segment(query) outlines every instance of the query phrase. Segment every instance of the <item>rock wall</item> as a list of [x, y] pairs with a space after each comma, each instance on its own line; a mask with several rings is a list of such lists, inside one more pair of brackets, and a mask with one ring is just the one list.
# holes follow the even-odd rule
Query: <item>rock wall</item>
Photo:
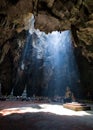
[[40, 0], [1, 0], [0, 3], [0, 81], [3, 87], [3, 91], [2, 89], [4, 95], [9, 94], [13, 85], [15, 81], [16, 70], [18, 65], [18, 60], [20, 57], [21, 51], [24, 45], [26, 36], [26, 33], [29, 27], [28, 25], [29, 19], [32, 15], [32, 12], [35, 16], [36, 21], [35, 24], [35, 28], [37, 28], [47, 33], [53, 31], [53, 30], [57, 30], [61, 31], [69, 29], [72, 31], [73, 42], [75, 49], [75, 53], [80, 72], [81, 82], [83, 92], [86, 96], [88, 91], [92, 92], [93, 90], [93, 37], [93, 4], [92, 0]]

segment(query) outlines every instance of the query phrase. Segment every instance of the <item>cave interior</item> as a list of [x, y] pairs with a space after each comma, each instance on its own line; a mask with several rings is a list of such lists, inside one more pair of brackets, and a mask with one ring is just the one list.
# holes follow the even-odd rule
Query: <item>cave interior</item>
[[32, 0], [28, 0], [28, 2], [25, 0], [1, 0], [0, 3], [0, 95], [7, 96], [11, 95], [11, 92], [15, 96], [21, 96], [24, 92], [25, 88], [28, 97], [33, 95], [40, 96], [47, 96], [51, 97], [56, 95], [60, 96], [64, 96], [67, 87], [69, 87], [74, 94], [76, 98], [80, 98], [93, 100], [93, 39], [93, 2], [84, 0]]

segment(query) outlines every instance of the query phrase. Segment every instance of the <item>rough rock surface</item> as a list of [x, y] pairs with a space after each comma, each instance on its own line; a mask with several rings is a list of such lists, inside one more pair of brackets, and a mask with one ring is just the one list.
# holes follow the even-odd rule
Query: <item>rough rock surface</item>
[[75, 50], [76, 57], [80, 72], [82, 87], [84, 93], [87, 94], [88, 91], [93, 91], [93, 39], [93, 4], [92, 0], [41, 0], [1, 0], [0, 3], [0, 81], [2, 84], [4, 89], [3, 90], [9, 88], [9, 92], [7, 94], [10, 93], [12, 86], [13, 81], [14, 82], [15, 78], [15, 74], [18, 63], [18, 60], [20, 56], [21, 50], [24, 45], [26, 35], [26, 31], [28, 28], [28, 23], [29, 19], [32, 14], [32, 12], [35, 16], [36, 21], [35, 24], [35, 28], [37, 28], [47, 33], [52, 31], [55, 30], [63, 31], [64, 30], [71, 29], [74, 42]]

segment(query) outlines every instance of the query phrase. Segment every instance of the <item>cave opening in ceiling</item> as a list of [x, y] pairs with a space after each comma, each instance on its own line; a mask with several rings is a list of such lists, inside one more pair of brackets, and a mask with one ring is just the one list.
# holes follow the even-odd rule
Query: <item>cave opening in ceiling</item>
[[49, 97], [57, 95], [60, 96], [64, 96], [66, 91], [66, 88], [69, 87], [73, 92], [77, 98], [79, 95], [79, 86], [80, 88], [79, 75], [78, 68], [76, 62], [74, 54], [74, 48], [72, 44], [72, 39], [70, 30], [67, 30], [62, 32], [54, 31], [51, 33], [46, 34], [46, 33], [39, 31], [41, 30], [35, 29], [34, 28], [34, 21], [32, 21], [32, 28], [30, 29], [29, 30], [27, 37], [27, 38], [21, 57], [19, 65], [19, 70], [18, 72], [20, 76], [21, 74], [22, 79], [20, 87], [19, 87], [18, 83], [19, 85], [18, 80], [13, 91], [13, 93], [15, 96], [20, 95], [18, 96], [22, 95], [23, 92], [25, 87], [26, 87], [27, 95], [27, 97], [30, 97], [34, 95], [39, 96], [49, 96]]

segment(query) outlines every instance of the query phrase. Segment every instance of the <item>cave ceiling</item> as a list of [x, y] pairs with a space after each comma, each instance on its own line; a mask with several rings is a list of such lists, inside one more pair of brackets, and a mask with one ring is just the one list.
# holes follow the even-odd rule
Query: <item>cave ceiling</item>
[[[37, 28], [47, 33], [56, 30], [60, 31], [64, 30], [71, 29], [76, 44], [78, 44], [78, 46], [82, 46], [87, 45], [86, 46], [85, 48], [82, 47], [82, 50], [86, 51], [87, 58], [89, 61], [90, 59], [88, 58], [93, 58], [93, 54], [91, 51], [93, 48], [90, 51], [90, 53], [87, 48], [90, 48], [93, 44], [92, 42], [93, 38], [93, 4], [92, 0], [48, 0], [5, 0], [1, 0], [0, 3], [0, 44], [6, 43], [7, 41], [15, 36], [15, 34], [17, 34], [23, 31], [23, 30], [27, 30], [27, 22], [29, 18], [30, 18], [32, 13], [35, 15], [35, 28]], [[87, 51], [89, 52], [88, 54]], [[83, 56], [85, 53], [84, 51], [84, 53]]]

